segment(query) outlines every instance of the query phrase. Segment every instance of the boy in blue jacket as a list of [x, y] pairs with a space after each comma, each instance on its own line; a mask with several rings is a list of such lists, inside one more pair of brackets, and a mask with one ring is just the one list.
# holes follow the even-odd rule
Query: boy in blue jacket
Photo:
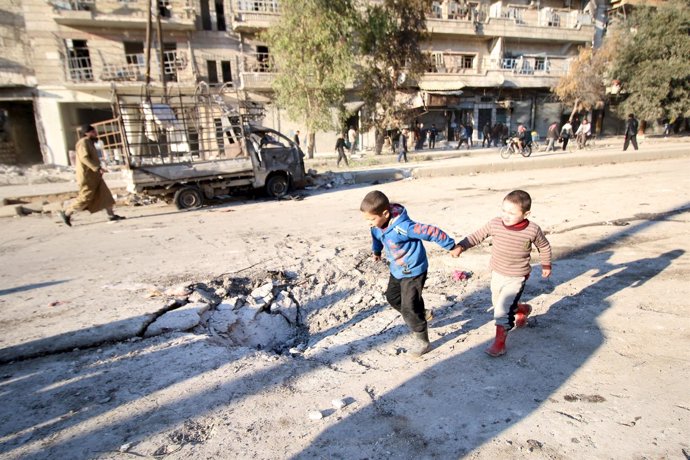
[[389, 304], [400, 313], [415, 337], [415, 344], [411, 351], [413, 355], [420, 356], [432, 349], [429, 340], [422, 292], [426, 279], [428, 267], [428, 260], [422, 240], [431, 241], [450, 251], [454, 257], [458, 257], [462, 249], [456, 246], [454, 239], [435, 226], [417, 223], [410, 219], [404, 207], [399, 204], [391, 204], [385, 194], [379, 191], [372, 191], [366, 195], [361, 204], [360, 209], [371, 228], [373, 257], [377, 261], [381, 260], [382, 249], [385, 249], [389, 264], [390, 274], [386, 295]]

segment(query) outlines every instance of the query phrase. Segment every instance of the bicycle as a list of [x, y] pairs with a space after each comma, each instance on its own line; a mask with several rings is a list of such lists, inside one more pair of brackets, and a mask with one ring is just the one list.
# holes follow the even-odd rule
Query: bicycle
[[507, 159], [513, 154], [520, 153], [524, 157], [529, 157], [532, 153], [532, 144], [530, 143], [526, 144], [522, 149], [519, 148], [519, 144], [517, 138], [511, 138], [508, 142], [508, 144], [502, 147], [499, 151], [500, 154], [503, 159]]

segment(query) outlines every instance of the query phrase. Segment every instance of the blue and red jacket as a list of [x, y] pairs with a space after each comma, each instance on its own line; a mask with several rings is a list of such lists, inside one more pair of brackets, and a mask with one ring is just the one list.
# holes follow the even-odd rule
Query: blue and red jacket
[[419, 276], [428, 270], [428, 260], [422, 240], [432, 241], [447, 250], [451, 250], [455, 245], [455, 240], [437, 227], [415, 222], [410, 219], [404, 207], [398, 204], [391, 204], [390, 208], [391, 218], [387, 227], [383, 229], [376, 227], [370, 228], [373, 242], [372, 249], [374, 254], [381, 255], [382, 250], [385, 249], [391, 273], [396, 279]]

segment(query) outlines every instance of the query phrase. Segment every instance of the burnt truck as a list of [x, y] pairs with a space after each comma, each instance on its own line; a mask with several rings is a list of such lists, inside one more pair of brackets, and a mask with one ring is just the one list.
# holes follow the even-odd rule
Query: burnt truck
[[97, 147], [105, 164], [121, 164], [129, 192], [158, 196], [175, 204], [178, 209], [201, 207], [207, 199], [231, 194], [236, 191], [261, 190], [271, 197], [282, 197], [295, 188], [302, 188], [305, 184], [304, 153], [292, 140], [275, 130], [260, 126], [256, 121], [264, 116], [262, 107], [226, 95], [222, 91], [212, 94], [208, 87], [202, 84], [192, 91], [185, 92], [179, 89], [155, 92], [152, 88], [113, 88], [112, 99], [113, 119], [93, 124], [98, 134]]

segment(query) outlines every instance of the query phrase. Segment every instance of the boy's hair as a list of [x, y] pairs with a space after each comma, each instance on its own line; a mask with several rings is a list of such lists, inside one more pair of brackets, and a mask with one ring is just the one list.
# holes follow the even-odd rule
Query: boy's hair
[[383, 193], [379, 191], [372, 191], [367, 194], [364, 198], [360, 206], [360, 211], [363, 212], [379, 215], [382, 215], [384, 211], [388, 210], [390, 205], [388, 197]]
[[508, 201], [519, 206], [523, 213], [530, 211], [531, 207], [531, 199], [530, 195], [526, 192], [522, 190], [515, 190], [506, 195], [503, 201]]

